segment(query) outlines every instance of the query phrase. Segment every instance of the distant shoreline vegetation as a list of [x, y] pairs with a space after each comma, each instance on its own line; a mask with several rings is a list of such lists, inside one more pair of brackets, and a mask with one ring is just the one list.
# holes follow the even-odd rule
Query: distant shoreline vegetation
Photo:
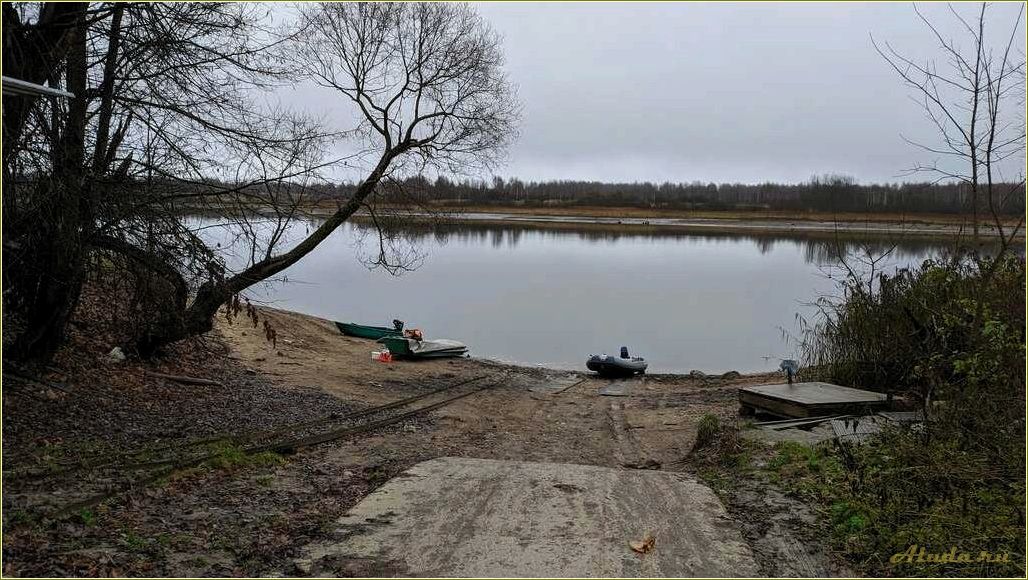
[[[789, 184], [767, 182], [759, 184], [727, 183], [655, 183], [651, 182], [619, 183], [561, 180], [557, 181], [525, 182], [516, 178], [505, 180], [496, 176], [491, 182], [475, 181], [454, 181], [441, 176], [432, 181], [420, 176], [398, 182], [392, 187], [436, 201], [451, 201], [467, 204], [507, 204], [549, 206], [606, 206], [722, 210], [796, 210], [838, 212], [891, 212], [962, 213], [970, 210], [970, 188], [963, 184], [947, 183], [859, 184], [851, 177], [835, 175], [815, 176], [805, 183]], [[997, 184], [995, 190], [1007, 198], [999, 205], [1002, 213], [1019, 214], [1025, 210], [1025, 187], [1012, 184]]]
[[[815, 177], [806, 182], [793, 184], [767, 182], [759, 184], [727, 183], [655, 183], [651, 182], [617, 183], [566, 180], [544, 181], [526, 181], [496, 177], [491, 180], [457, 180], [442, 176], [431, 179], [421, 175], [379, 184], [377, 203], [424, 203], [447, 206], [600, 207], [630, 207], [656, 209], [726, 211], [791, 211], [806, 212], [971, 214], [971, 188], [965, 183], [906, 183], [862, 184], [847, 176], [827, 175]], [[305, 185], [281, 184], [301, 191], [310, 203], [347, 199], [356, 188], [355, 183], [342, 182]], [[997, 209], [1002, 215], [1022, 215], [1025, 210], [1025, 187], [1014, 183], [994, 184], [993, 198]], [[233, 184], [212, 180], [204, 184], [215, 196], [219, 188], [238, 187]], [[987, 208], [985, 186], [979, 185], [979, 213], [984, 214]]]
[[[962, 183], [888, 183], [862, 184], [847, 176], [830, 175], [815, 177], [806, 182], [793, 184], [768, 182], [759, 184], [642, 182], [624, 183], [573, 180], [531, 181], [494, 177], [491, 181], [467, 179], [458, 181], [442, 175], [433, 179], [418, 175], [379, 184], [375, 203], [463, 208], [534, 208], [555, 210], [561, 208], [636, 208], [655, 214], [666, 211], [759, 213], [764, 212], [785, 212], [780, 217], [812, 213], [887, 214], [944, 214], [954, 216], [972, 214], [970, 186]], [[272, 194], [262, 185], [208, 179], [202, 182], [187, 183], [169, 180], [138, 181], [138, 186], [183, 208], [217, 208], [221, 197], [228, 196], [227, 204], [239, 208], [240, 192], [256, 207], [264, 204], [264, 196], [293, 198], [302, 206], [315, 207], [349, 199], [358, 185], [351, 182], [301, 184], [285, 181], [275, 183]], [[1025, 215], [1026, 192], [1024, 184], [994, 183], [994, 204], [999, 215], [1006, 217]], [[979, 185], [979, 213], [984, 219], [988, 208], [985, 186]], [[24, 176], [15, 187], [30, 190], [34, 179]]]

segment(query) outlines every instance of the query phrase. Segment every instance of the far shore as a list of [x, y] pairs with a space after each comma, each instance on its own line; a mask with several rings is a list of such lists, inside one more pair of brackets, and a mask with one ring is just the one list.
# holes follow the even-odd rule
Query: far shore
[[[515, 204], [503, 205], [440, 203], [431, 206], [440, 210], [464, 213], [495, 213], [522, 216], [552, 216], [597, 218], [704, 219], [756, 221], [841, 221], [848, 222], [901, 223], [964, 225], [970, 228], [970, 221], [967, 216], [958, 214], [927, 212], [833, 212], [793, 210], [751, 209], [691, 209], [660, 207], [566, 205], [523, 205]], [[1004, 227], [1016, 225], [1018, 216], [1001, 216]], [[984, 215], [980, 219], [980, 226], [991, 220]]]
[[[438, 206], [438, 216], [433, 208], [413, 212], [409, 217], [427, 222], [441, 217], [454, 222], [472, 225], [517, 225], [543, 229], [576, 229], [615, 230], [627, 233], [739, 234], [760, 235], [797, 235], [819, 238], [884, 236], [895, 237], [913, 237], [952, 241], [957, 236], [969, 241], [972, 236], [971, 226], [965, 216], [946, 214], [843, 213], [764, 211], [704, 211], [575, 206], [550, 207], [486, 206]], [[990, 241], [998, 241], [1000, 233], [993, 222], [979, 221], [979, 236]], [[1001, 222], [1004, 236], [1009, 237], [1010, 230], [1018, 224], [1018, 219], [1007, 216]], [[328, 215], [334, 208], [322, 206], [311, 210], [312, 216]], [[1022, 226], [1016, 236], [1019, 241], [1026, 237]]]
[[[451, 224], [517, 226], [538, 229], [576, 231], [587, 230], [642, 234], [723, 234], [801, 237], [816, 239], [854, 239], [915, 237], [922, 239], [951, 242], [960, 237], [966, 245], [972, 238], [971, 222], [965, 215], [940, 213], [901, 213], [789, 211], [781, 210], [702, 210], [663, 208], [588, 206], [467, 205], [435, 203], [421, 206], [376, 205], [374, 209], [382, 215], [389, 214], [420, 224]], [[1016, 241], [1025, 241], [1025, 227], [1021, 216], [1000, 216], [1001, 232], [990, 215], [979, 218], [979, 236], [985, 244], [998, 243], [1001, 234], [1009, 240], [1012, 229], [1017, 228]], [[301, 208], [298, 215], [312, 219], [326, 218], [334, 213], [338, 205], [336, 201], [324, 200]], [[202, 215], [219, 209], [216, 203], [207, 203], [201, 206], [180, 206], [182, 213]], [[355, 221], [370, 221], [370, 213], [362, 208], [354, 217]], [[221, 211], [236, 212], [236, 207], [223, 207]]]

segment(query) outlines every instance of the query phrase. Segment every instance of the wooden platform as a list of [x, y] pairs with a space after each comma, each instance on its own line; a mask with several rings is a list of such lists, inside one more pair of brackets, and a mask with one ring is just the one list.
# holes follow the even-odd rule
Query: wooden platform
[[815, 417], [842, 414], [859, 414], [884, 409], [887, 405], [887, 399], [885, 394], [820, 382], [803, 382], [805, 383], [761, 385], [739, 388], [739, 399], [744, 413], [748, 412], [759, 411], [783, 417]]

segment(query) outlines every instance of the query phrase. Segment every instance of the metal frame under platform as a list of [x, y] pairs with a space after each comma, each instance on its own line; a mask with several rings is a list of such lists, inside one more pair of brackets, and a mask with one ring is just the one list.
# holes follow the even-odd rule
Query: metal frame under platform
[[744, 412], [760, 411], [782, 417], [797, 417], [801, 418], [843, 414], [857, 414], [876, 411], [887, 407], [888, 400], [885, 394], [820, 382], [804, 382], [804, 383], [761, 385], [739, 388], [739, 401]]

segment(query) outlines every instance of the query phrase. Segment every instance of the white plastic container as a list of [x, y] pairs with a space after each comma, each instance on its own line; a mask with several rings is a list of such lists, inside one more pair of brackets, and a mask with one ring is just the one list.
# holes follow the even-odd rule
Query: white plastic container
[[372, 350], [371, 355], [372, 360], [378, 360], [380, 357], [382, 353], [379, 351], [373, 351]]

